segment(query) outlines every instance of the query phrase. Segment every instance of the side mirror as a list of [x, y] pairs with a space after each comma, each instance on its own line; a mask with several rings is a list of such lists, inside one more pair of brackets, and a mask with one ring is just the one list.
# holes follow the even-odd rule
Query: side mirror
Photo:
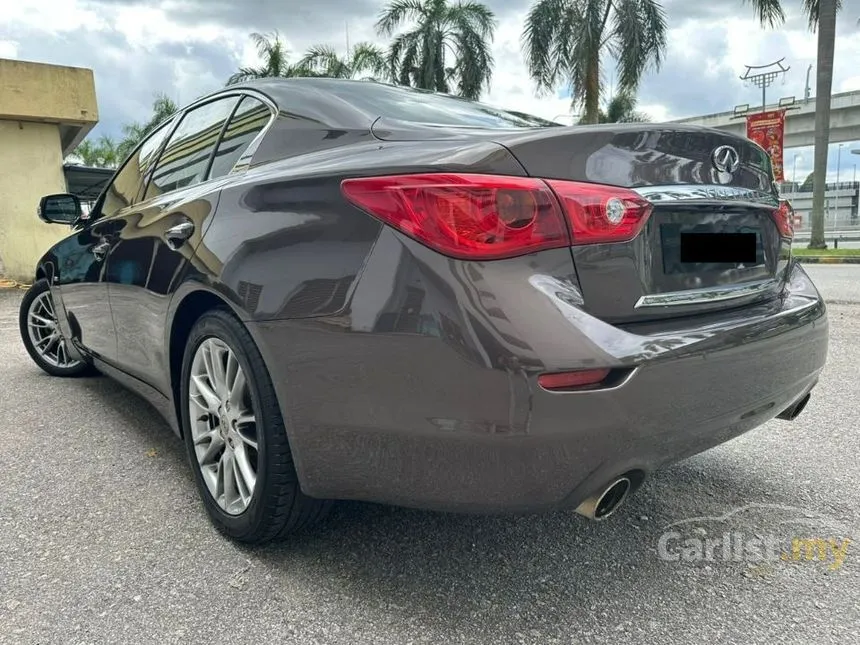
[[57, 194], [45, 196], [41, 198], [38, 210], [38, 216], [44, 221], [48, 223], [73, 224], [82, 216], [82, 210], [79, 198], [74, 195], [68, 194]]

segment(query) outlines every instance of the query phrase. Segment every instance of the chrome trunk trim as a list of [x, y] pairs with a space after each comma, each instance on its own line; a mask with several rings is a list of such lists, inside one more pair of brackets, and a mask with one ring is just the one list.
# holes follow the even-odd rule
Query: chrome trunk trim
[[636, 304], [634, 308], [670, 306], [680, 306], [710, 303], [752, 296], [779, 287], [780, 281], [773, 279], [754, 282], [729, 285], [722, 287], [714, 287], [646, 295], [641, 297]]

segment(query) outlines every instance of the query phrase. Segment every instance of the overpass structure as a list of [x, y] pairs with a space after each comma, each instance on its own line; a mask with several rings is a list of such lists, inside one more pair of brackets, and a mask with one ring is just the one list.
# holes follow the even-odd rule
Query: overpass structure
[[[830, 143], [860, 141], [860, 91], [832, 94], [831, 105], [831, 120]], [[815, 100], [813, 96], [807, 101], [796, 102], [793, 107], [798, 109], [789, 109], [786, 116], [784, 148], [793, 148], [814, 145], [815, 113]], [[742, 117], [735, 117], [733, 111], [680, 119], [672, 122], [709, 127], [727, 131], [742, 136], [746, 136], [746, 119]], [[767, 110], [781, 109], [778, 104], [767, 106]], [[748, 115], [761, 110], [751, 107]]]

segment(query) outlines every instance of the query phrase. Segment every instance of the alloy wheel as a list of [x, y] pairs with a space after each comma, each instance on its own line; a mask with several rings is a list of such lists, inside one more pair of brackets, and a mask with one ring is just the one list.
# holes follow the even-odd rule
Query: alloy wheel
[[43, 360], [54, 367], [63, 368], [74, 368], [82, 363], [70, 355], [66, 342], [59, 328], [50, 291], [45, 291], [34, 298], [27, 313], [27, 329], [32, 346]]
[[202, 477], [212, 497], [223, 511], [231, 515], [238, 515], [246, 510], [252, 499], [257, 480], [259, 451], [256, 419], [248, 381], [235, 353], [226, 343], [214, 336], [203, 340], [197, 348], [191, 364], [188, 387], [188, 403], [193, 446]]

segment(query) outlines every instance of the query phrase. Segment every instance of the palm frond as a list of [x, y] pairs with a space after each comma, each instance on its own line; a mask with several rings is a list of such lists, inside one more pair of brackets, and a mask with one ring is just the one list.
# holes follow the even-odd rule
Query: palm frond
[[666, 36], [668, 29], [665, 12], [660, 4], [654, 0], [616, 0], [613, 18], [611, 41], [612, 52], [617, 61], [620, 88], [624, 91], [635, 91], [642, 76], [649, 68], [659, 69], [666, 46]]
[[[814, 32], [817, 30], [820, 12], [820, 0], [802, 0], [803, 10], [807, 17], [810, 30]], [[836, 0], [836, 12], [840, 11], [842, 8], [842, 0]], [[858, 19], [858, 24], [860, 24], [860, 19]]]
[[773, 27], [785, 21], [785, 15], [780, 0], [742, 0], [743, 4], [750, 4], [757, 18], [762, 25]]
[[425, 11], [424, 3], [419, 0], [396, 0], [389, 3], [381, 13], [379, 18], [375, 26], [377, 31], [380, 35], [391, 36], [396, 28], [404, 22], [411, 20], [418, 20]]

